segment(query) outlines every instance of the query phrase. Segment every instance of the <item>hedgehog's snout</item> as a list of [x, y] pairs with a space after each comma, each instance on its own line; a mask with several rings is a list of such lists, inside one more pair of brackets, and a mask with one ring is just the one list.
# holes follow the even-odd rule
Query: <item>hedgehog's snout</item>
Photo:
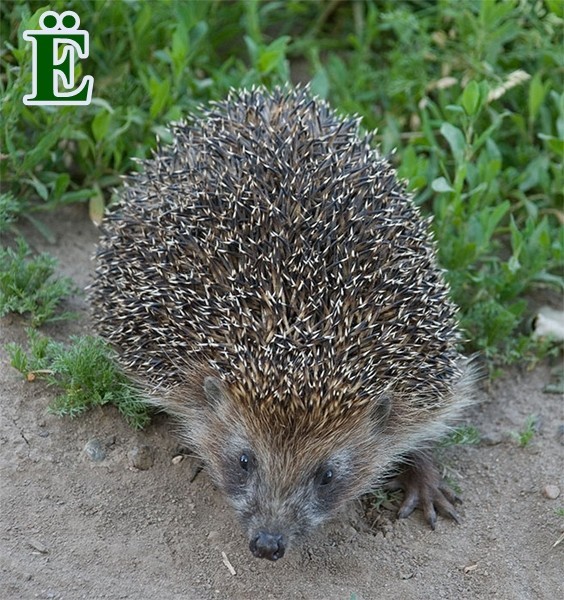
[[286, 545], [285, 539], [283, 535], [277, 533], [273, 534], [269, 532], [259, 531], [251, 540], [249, 546], [251, 551], [256, 558], [265, 558], [272, 561], [276, 561], [284, 556]]

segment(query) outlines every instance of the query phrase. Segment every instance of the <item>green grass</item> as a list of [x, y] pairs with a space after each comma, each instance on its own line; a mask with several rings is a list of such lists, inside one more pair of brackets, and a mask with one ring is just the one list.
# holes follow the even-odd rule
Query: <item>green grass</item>
[[0, 178], [7, 196], [0, 197], [0, 231], [14, 229], [16, 218], [77, 201], [89, 202], [92, 216], [98, 218], [121, 174], [139, 168], [132, 159], [149, 156], [157, 135], [167, 142], [166, 124], [194, 110], [199, 103], [224, 97], [230, 87], [283, 84], [299, 71], [312, 89], [343, 113], [359, 113], [367, 129], [378, 128], [377, 140], [408, 184], [424, 214], [432, 215], [441, 266], [445, 268], [468, 340], [467, 347], [500, 364], [542, 354], [544, 346], [532, 340], [525, 326], [531, 317], [528, 297], [534, 289], [561, 295], [563, 288], [564, 241], [562, 232], [564, 124], [563, 57], [564, 5], [558, 0], [539, 2], [476, 0], [319, 2], [312, 0], [219, 2], [53, 0], [48, 7], [53, 10], [75, 10], [91, 36], [91, 54], [78, 68], [95, 76], [94, 101], [89, 107], [42, 108], [24, 106], [20, 99], [31, 87], [31, 46], [21, 39], [22, 31], [36, 27], [46, 3], [26, 0], [0, 5], [2, 106]]
[[64, 319], [70, 316], [69, 312], [58, 313], [57, 310], [61, 301], [75, 292], [76, 288], [70, 278], [55, 278], [55, 272], [57, 261], [45, 253], [32, 257], [30, 249], [23, 239], [19, 239], [16, 249], [4, 249], [0, 247], [0, 318], [10, 312], [15, 312], [29, 317], [33, 326], [37, 327], [45, 323]]
[[11, 231], [17, 219], [20, 208], [20, 204], [12, 194], [8, 193], [0, 193], [0, 234], [9, 231]]
[[472, 425], [467, 425], [463, 426], [459, 426], [453, 429], [448, 436], [439, 443], [443, 447], [458, 445], [475, 445], [480, 443], [480, 434], [476, 427]]
[[14, 343], [8, 344], [7, 349], [13, 366], [23, 374], [28, 381], [42, 379], [61, 392], [51, 404], [50, 411], [57, 415], [74, 417], [94, 407], [109, 404], [114, 405], [133, 428], [141, 428], [148, 424], [151, 412], [142, 400], [138, 391], [116, 366], [114, 354], [102, 340], [91, 336], [71, 337], [68, 345], [53, 341], [34, 330], [28, 330], [28, 349]]
[[367, 504], [369, 509], [378, 512], [382, 512], [384, 508], [391, 509], [391, 506], [399, 505], [399, 501], [403, 492], [398, 490], [394, 491], [390, 491], [383, 487], [375, 489], [364, 496], [364, 500]]
[[518, 442], [519, 446], [523, 448], [529, 445], [530, 441], [531, 442], [538, 430], [538, 417], [534, 415], [530, 415], [526, 420], [524, 425], [522, 429], [518, 432], [511, 432], [511, 437]]

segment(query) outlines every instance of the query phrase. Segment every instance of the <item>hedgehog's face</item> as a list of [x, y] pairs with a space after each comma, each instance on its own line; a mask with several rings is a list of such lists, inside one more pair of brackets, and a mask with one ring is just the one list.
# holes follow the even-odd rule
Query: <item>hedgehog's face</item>
[[348, 497], [347, 482], [350, 471], [349, 461], [344, 451], [324, 460], [301, 460], [290, 446], [283, 448], [271, 447], [265, 452], [264, 444], [259, 441], [253, 449], [249, 446], [232, 452], [225, 458], [222, 473], [226, 493], [249, 537], [249, 547], [254, 556], [275, 561], [282, 557], [288, 547], [294, 540], [307, 534], [333, 515]]
[[209, 466], [212, 477], [224, 491], [248, 534], [250, 550], [257, 557], [275, 561], [282, 557], [293, 540], [306, 534], [335, 514], [341, 506], [364, 491], [371, 479], [373, 457], [367, 452], [365, 428], [357, 422], [353, 430], [340, 427], [329, 435], [327, 431], [301, 436], [295, 431], [268, 431], [264, 424], [247, 423], [216, 379], [207, 378], [204, 387], [212, 409], [208, 418], [214, 421], [210, 428], [214, 433], [212, 445], [200, 449]]

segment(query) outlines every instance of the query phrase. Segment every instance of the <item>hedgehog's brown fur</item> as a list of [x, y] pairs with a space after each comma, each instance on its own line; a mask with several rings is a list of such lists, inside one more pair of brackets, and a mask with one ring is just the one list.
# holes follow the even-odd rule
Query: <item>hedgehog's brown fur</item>
[[[332, 450], [358, 446], [360, 453], [376, 453], [372, 460], [352, 460], [345, 470], [353, 474], [344, 499], [366, 491], [402, 457], [441, 435], [468, 399], [468, 368], [457, 350], [456, 310], [448, 298], [448, 288], [437, 264], [427, 225], [387, 162], [371, 146], [371, 136], [359, 133], [359, 120], [341, 118], [306, 90], [242, 91], [202, 112], [192, 123], [173, 126], [174, 142], [144, 163], [144, 173], [128, 178], [119, 208], [105, 220], [92, 299], [100, 333], [119, 349], [124, 367], [143, 379], [150, 397], [180, 418], [184, 437], [206, 460], [217, 483], [230, 493], [222, 473], [227, 436], [246, 441], [258, 463], [270, 463], [269, 478], [279, 473], [288, 489], [309, 468], [295, 455], [305, 455], [308, 465], [329, 460]], [[211, 381], [211, 391], [204, 394], [205, 381]]]

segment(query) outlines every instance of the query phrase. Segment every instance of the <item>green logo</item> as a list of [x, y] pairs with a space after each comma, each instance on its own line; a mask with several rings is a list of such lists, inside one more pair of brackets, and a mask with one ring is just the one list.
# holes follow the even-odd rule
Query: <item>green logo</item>
[[32, 94], [24, 95], [23, 102], [27, 105], [88, 105], [91, 101], [94, 80], [92, 76], [84, 76], [79, 86], [75, 88], [75, 58], [84, 59], [89, 55], [89, 32], [78, 29], [81, 21], [75, 11], [66, 11], [60, 14], [53, 11], [45, 11], [39, 19], [40, 30], [26, 30], [23, 34], [23, 39], [32, 42], [33, 66]]

